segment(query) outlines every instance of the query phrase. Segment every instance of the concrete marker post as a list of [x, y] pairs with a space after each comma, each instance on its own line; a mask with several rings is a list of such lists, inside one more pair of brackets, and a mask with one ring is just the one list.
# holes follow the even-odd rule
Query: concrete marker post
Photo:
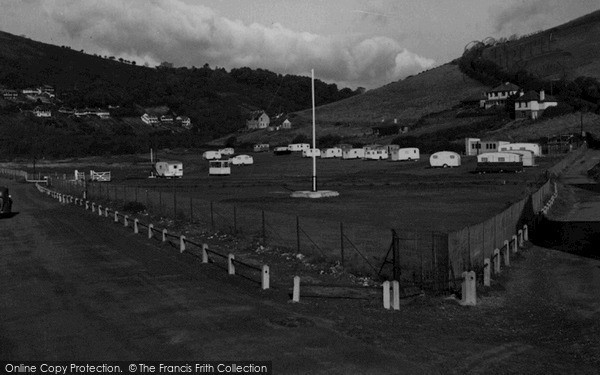
[[98, 205], [98, 216], [102, 216], [103, 214], [102, 210], [102, 206], [100, 205]]
[[270, 288], [270, 271], [269, 266], [265, 265], [262, 266], [262, 271], [261, 286], [262, 290], [265, 290]]
[[235, 258], [234, 254], [230, 254], [232, 253], [228, 254], [228, 274], [231, 275], [235, 275], [235, 266], [233, 262]]
[[134, 220], [134, 222], [133, 229], [135, 234], [138, 234], [139, 233], [139, 229], [138, 225], [139, 221], [136, 217]]
[[117, 223], [119, 221], [118, 216], [118, 211], [115, 211], [114, 214], [114, 222]]
[[206, 264], [207, 263], [209, 262], [208, 253], [208, 244], [204, 243], [202, 245], [202, 263]]
[[96, 210], [96, 206], [95, 202], [92, 202], [91, 205], [91, 210], [94, 214]]
[[527, 224], [526, 226], [525, 224], [523, 227], [523, 238], [525, 242], [529, 241], [528, 228]]
[[185, 239], [186, 237], [183, 235], [181, 235], [180, 238], [180, 253], [182, 253], [186, 250]]
[[518, 249], [518, 242], [517, 235], [513, 235], [512, 238], [512, 242], [513, 246], [512, 251], [514, 253], [516, 253]]
[[510, 264], [510, 244], [508, 241], [503, 248], [504, 250], [504, 266], [509, 266]]
[[489, 287], [491, 284], [491, 263], [489, 258], [485, 258], [484, 261], [484, 286]]
[[392, 299], [391, 303], [393, 311], [394, 310], [400, 310], [400, 290], [399, 283], [397, 280], [393, 280], [395, 281], [392, 281]]
[[501, 270], [500, 259], [500, 251], [497, 247], [493, 252], [494, 258], [493, 262], [494, 266], [494, 272], [495, 274], [499, 274]]
[[464, 279], [462, 283], [462, 296], [460, 304], [464, 306], [476, 306], [476, 277], [474, 271], [467, 272], [465, 271], [462, 275]]
[[124, 218], [124, 226], [127, 227], [128, 227], [128, 215], [125, 215]]
[[384, 281], [382, 285], [383, 293], [383, 306], [384, 308], [389, 310], [391, 306], [390, 305], [390, 282], [388, 281]]
[[167, 229], [163, 229], [162, 234], [162, 242], [166, 242], [167, 240]]
[[89, 201], [86, 200], [85, 205], [85, 209], [88, 210], [89, 208]]
[[518, 231], [518, 247], [523, 247], [524, 243], [523, 238], [523, 231], [524, 230], [520, 229]]
[[154, 228], [153, 224], [149, 224], [148, 227], [148, 239], [152, 239], [153, 235], [153, 228]]
[[292, 302], [298, 303], [299, 301], [300, 303], [300, 278], [299, 276], [295, 276], [293, 280], [293, 293]]
[[105, 217], [109, 217], [109, 209], [107, 206], [105, 209]]

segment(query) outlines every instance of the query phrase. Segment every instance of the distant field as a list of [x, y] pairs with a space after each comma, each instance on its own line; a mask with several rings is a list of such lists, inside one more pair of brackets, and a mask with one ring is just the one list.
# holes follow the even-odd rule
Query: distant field
[[87, 172], [91, 169], [99, 171], [112, 170], [113, 184], [137, 186], [142, 189], [159, 190], [169, 193], [175, 188], [181, 197], [189, 197], [289, 215], [348, 223], [365, 224], [388, 228], [400, 228], [404, 230], [451, 231], [486, 219], [505, 208], [511, 203], [523, 198], [547, 167], [557, 161], [548, 157], [538, 158], [538, 166], [517, 174], [473, 174], [477, 162], [474, 157], [463, 157], [463, 164], [460, 168], [434, 169], [428, 167], [429, 155], [422, 155], [419, 162], [404, 162], [322, 159], [316, 160], [319, 188], [339, 191], [340, 197], [317, 200], [289, 198], [291, 190], [311, 190], [311, 159], [302, 158], [298, 155], [275, 156], [271, 153], [254, 154], [255, 165], [232, 167], [232, 176], [208, 177], [208, 166], [199, 153], [161, 154], [163, 160], [181, 160], [184, 164], [184, 178], [174, 180], [148, 179], [150, 164], [147, 156], [125, 158], [118, 164], [114, 158], [110, 164], [96, 160], [66, 161], [46, 167], [38, 163], [38, 173], [73, 173], [74, 168]]

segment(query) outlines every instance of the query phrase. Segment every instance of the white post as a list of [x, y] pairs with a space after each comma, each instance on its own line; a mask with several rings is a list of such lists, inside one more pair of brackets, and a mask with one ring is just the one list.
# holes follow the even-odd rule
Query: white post
[[510, 246], [505, 246], [504, 249], [505, 249], [504, 264], [505, 266], [509, 266], [510, 264]]
[[520, 229], [518, 231], [518, 247], [523, 247], [524, 242], [523, 241], [523, 231], [524, 230]]
[[267, 265], [263, 265], [262, 268], [262, 273], [261, 286], [263, 290], [269, 289], [270, 287], [270, 271], [268, 266]]
[[138, 234], [139, 233], [139, 229], [138, 224], [139, 220], [136, 218], [135, 217], [134, 222], [133, 229], [135, 234]]
[[496, 248], [493, 253], [494, 257], [494, 272], [495, 274], [499, 274], [501, 265], [500, 264], [500, 250], [497, 248]]
[[102, 210], [102, 206], [100, 205], [98, 205], [98, 215], [101, 216], [103, 215]]
[[311, 69], [311, 80], [312, 102], [312, 158], [313, 158], [312, 162], [313, 166], [312, 183], [312, 191], [315, 192], [317, 191], [317, 187], [316, 164], [316, 131], [315, 108], [315, 103], [314, 80], [314, 69]]
[[85, 209], [88, 210], [89, 208], [89, 201], [86, 201], [85, 204]]
[[491, 263], [489, 258], [485, 258], [484, 261], [484, 286], [485, 286], [489, 287], [491, 284], [490, 280], [491, 278]]
[[186, 250], [185, 239], [186, 237], [183, 235], [181, 235], [180, 238], [180, 253], [182, 253]]
[[162, 234], [162, 242], [166, 242], [167, 240], [167, 229], [163, 229]]
[[472, 306], [476, 305], [476, 278], [474, 270], [469, 272], [463, 272], [462, 276], [464, 279], [462, 283], [462, 296], [460, 304], [464, 306]]
[[149, 224], [148, 227], [148, 239], [152, 239], [153, 235], [153, 228], [154, 228], [153, 224]]
[[295, 276], [293, 280], [293, 295], [292, 302], [300, 302], [300, 278], [299, 276]]
[[228, 254], [228, 274], [231, 275], [235, 275], [235, 266], [233, 262], [233, 261], [235, 258], [234, 254], [230, 254], [232, 253]]
[[93, 201], [91, 204], [91, 211], [94, 212], [96, 211], [96, 205]]
[[109, 217], [109, 209], [107, 206], [105, 209], [105, 217]]
[[385, 309], [390, 309], [390, 282], [388, 281], [384, 281], [382, 285], [383, 289], [383, 305]]
[[115, 211], [114, 214], [114, 221], [115, 223], [118, 222], [118, 211]]
[[392, 299], [392, 306], [393, 310], [399, 310], [400, 308], [400, 290], [399, 283], [397, 280], [393, 280], [395, 281], [392, 281], [392, 292], [393, 290]]
[[128, 225], [128, 215], [125, 215], [124, 218], [124, 226], [127, 227]]
[[208, 253], [207, 248], [208, 250], [208, 244], [204, 243], [202, 245], [202, 263], [208, 263], [209, 261], [208, 257]]
[[524, 241], [529, 241], [528, 230], [528, 226], [526, 225], [524, 225], [523, 230]]
[[513, 245], [512, 252], [515, 253], [517, 252], [518, 245], [517, 240], [517, 235], [513, 235], [512, 238], [512, 243]]

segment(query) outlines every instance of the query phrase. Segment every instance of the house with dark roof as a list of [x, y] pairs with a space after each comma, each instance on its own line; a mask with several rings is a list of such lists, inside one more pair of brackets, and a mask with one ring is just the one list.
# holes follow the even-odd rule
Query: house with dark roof
[[486, 92], [487, 99], [485, 103], [485, 109], [500, 105], [505, 105], [506, 101], [510, 96], [515, 95], [519, 92], [520, 88], [516, 85], [509, 82], [506, 82]]
[[540, 117], [547, 108], [559, 105], [557, 101], [554, 97], [545, 94], [544, 90], [542, 90], [538, 93], [534, 91], [530, 91], [526, 93], [521, 92], [520, 96], [515, 99], [515, 116], [517, 119], [521, 118], [521, 119], [525, 118], [536, 119]]
[[246, 125], [247, 129], [251, 130], [258, 129], [264, 129], [268, 127], [270, 123], [270, 118], [264, 111], [260, 110], [259, 111], [255, 111], [251, 113], [246, 121]]

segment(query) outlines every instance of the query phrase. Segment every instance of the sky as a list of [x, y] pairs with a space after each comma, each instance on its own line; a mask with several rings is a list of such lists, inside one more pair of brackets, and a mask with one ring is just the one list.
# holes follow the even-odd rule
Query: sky
[[460, 56], [469, 42], [490, 37], [496, 38], [523, 35], [556, 26], [600, 8], [599, 0], [242, 0], [0, 0], [0, 30], [57, 45], [67, 45], [86, 52], [126, 59], [155, 66], [164, 61], [187, 67], [209, 65], [229, 69], [242, 67], [261, 68], [284, 74], [309, 75], [314, 68], [316, 78], [345, 87], [375, 88], [448, 62]]

